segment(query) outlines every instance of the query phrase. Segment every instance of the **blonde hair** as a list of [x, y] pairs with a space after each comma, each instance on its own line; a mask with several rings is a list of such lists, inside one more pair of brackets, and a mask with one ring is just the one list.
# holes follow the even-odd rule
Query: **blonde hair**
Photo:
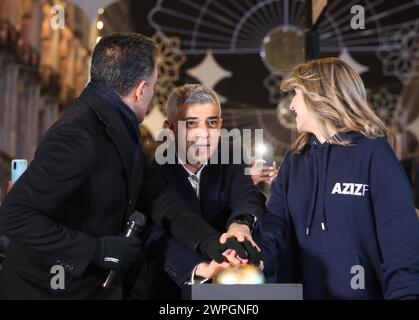
[[[337, 58], [330, 57], [311, 61], [297, 65], [285, 77], [281, 83], [281, 90], [286, 92], [296, 89], [301, 90], [308, 109], [312, 111], [323, 126], [323, 133], [326, 138], [330, 134], [326, 132], [327, 124], [338, 132], [344, 132], [355, 131], [360, 133], [369, 138], [383, 137], [387, 138], [387, 129], [385, 125], [375, 113], [368, 103], [366, 96], [366, 91], [362, 80], [356, 71], [343, 61]], [[301, 131], [292, 147], [293, 153], [301, 153], [303, 149], [309, 141], [310, 133]], [[350, 145], [351, 141], [340, 139], [337, 134], [329, 139], [330, 143], [342, 145]]]

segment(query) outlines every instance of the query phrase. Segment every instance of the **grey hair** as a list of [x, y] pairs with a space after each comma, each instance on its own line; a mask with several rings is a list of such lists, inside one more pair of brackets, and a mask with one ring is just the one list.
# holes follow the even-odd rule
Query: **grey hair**
[[166, 115], [169, 120], [173, 121], [177, 116], [178, 107], [182, 105], [200, 104], [213, 103], [218, 106], [221, 111], [220, 102], [216, 93], [212, 90], [200, 84], [186, 84], [182, 86], [174, 89], [171, 93], [166, 104]]

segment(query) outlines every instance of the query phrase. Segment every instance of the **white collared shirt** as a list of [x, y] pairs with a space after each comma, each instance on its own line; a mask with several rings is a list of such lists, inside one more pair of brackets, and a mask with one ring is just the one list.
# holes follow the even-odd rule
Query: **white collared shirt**
[[181, 164], [186, 171], [188, 175], [188, 179], [191, 185], [195, 191], [198, 198], [199, 198], [200, 194], [200, 181], [202, 172], [205, 167], [208, 163], [208, 161], [205, 162], [202, 167], [198, 170], [196, 174], [189, 170], [182, 161], [181, 159], [178, 159], [180, 164]]
[[[199, 199], [199, 192], [200, 188], [199, 188], [202, 171], [208, 163], [208, 161], [205, 162], [202, 167], [198, 170], [196, 174], [195, 174], [188, 169], [182, 161], [181, 159], [178, 159], [180, 164], [181, 164], [188, 174], [188, 179], [196, 193], [196, 194]], [[191, 285], [189, 284], [194, 284], [198, 283], [201, 284], [206, 282], [210, 279], [198, 277], [195, 274], [197, 267], [198, 266], [195, 266], [188, 281], [186, 281], [186, 284]]]

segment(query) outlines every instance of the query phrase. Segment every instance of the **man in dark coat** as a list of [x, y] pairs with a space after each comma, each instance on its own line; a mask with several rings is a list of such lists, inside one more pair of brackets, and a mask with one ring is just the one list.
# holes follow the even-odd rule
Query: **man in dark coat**
[[141, 241], [136, 237], [123, 237], [124, 224], [135, 209], [142, 211], [190, 248], [222, 261], [222, 252], [226, 249], [236, 247], [245, 255], [242, 245], [232, 238], [228, 245], [220, 245], [218, 233], [197, 215], [191, 213], [174, 194], [169, 192], [165, 183], [159, 179], [145, 158], [140, 148], [138, 123], [143, 120], [152, 99], [157, 76], [155, 47], [151, 40], [139, 34], [126, 33], [104, 36], [94, 49], [91, 67], [91, 81], [69, 111], [54, 124], [42, 139], [31, 164], [9, 193], [0, 209], [0, 234], [6, 235], [11, 241], [7, 249], [0, 281], [0, 297], [8, 299], [100, 299], [121, 298], [122, 276], [115, 280], [116, 289], [104, 290], [100, 287], [110, 270], [127, 271], [133, 265], [141, 250]]

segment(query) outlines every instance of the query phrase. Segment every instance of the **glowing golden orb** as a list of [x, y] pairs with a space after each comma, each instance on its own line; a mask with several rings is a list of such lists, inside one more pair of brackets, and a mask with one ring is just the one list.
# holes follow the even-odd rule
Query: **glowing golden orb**
[[248, 264], [242, 264], [242, 265], [231, 267], [226, 268], [217, 270], [215, 274], [213, 279], [213, 283], [222, 284], [261, 284], [265, 283], [265, 278], [262, 271], [257, 268], [256, 266]]

